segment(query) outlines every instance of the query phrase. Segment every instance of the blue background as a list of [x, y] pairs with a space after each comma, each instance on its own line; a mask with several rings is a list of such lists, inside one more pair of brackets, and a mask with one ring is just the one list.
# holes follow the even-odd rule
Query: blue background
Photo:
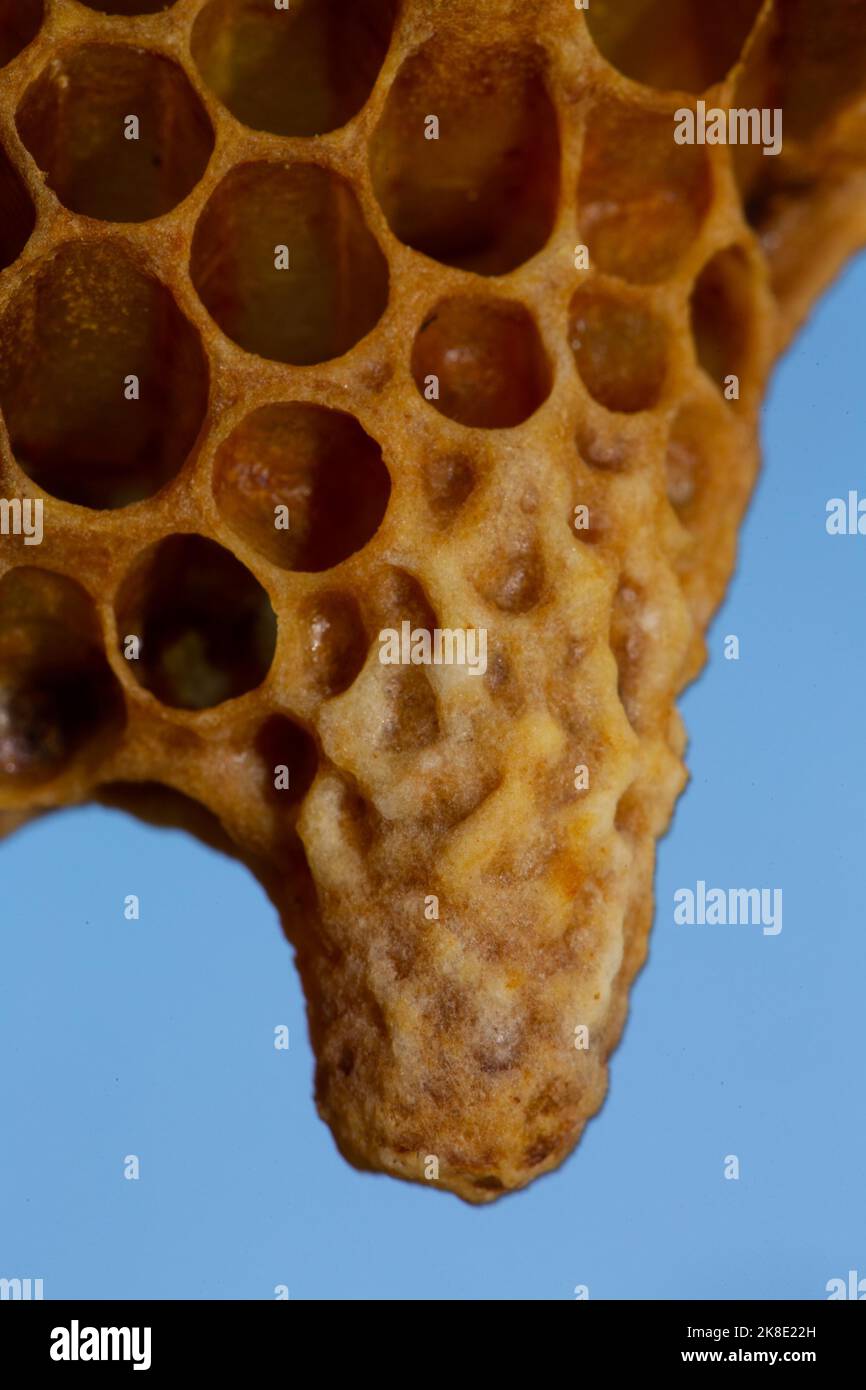
[[[649, 964], [636, 985], [624, 1041], [613, 1059], [610, 1097], [563, 1169], [486, 1209], [472, 1209], [450, 1196], [355, 1172], [340, 1158], [311, 1101], [312, 1062], [291, 954], [265, 894], [246, 870], [180, 832], [151, 829], [120, 812], [91, 808], [55, 814], [0, 843], [0, 1277], [43, 1277], [46, 1297], [270, 1298], [285, 1283], [292, 1298], [569, 1299], [585, 1283], [592, 1298], [823, 1298], [828, 1279], [866, 1270], [864, 1051], [864, 672], [863, 574], [866, 539], [826, 536], [826, 500], [866, 485], [866, 393], [863, 389], [866, 261], [861, 260], [833, 291], [777, 374], [765, 423], [766, 468], [743, 534], [738, 575], [712, 633], [712, 663], [684, 700], [692, 780], [659, 855], [656, 918]], [[772, 939], [755, 927], [674, 927], [672, 893], [701, 879], [724, 886], [779, 886], [784, 892], [784, 931]], [[142, 896], [141, 921], [125, 922], [122, 903], [129, 892]], [[288, 1053], [273, 1049], [273, 1027], [283, 1022], [292, 1030]], [[725, 633], [741, 638], [738, 664], [720, 656]], [[141, 1179], [123, 1180], [123, 1157], [140, 1155]], [[723, 1179], [724, 1157], [740, 1159], [740, 1181]]]

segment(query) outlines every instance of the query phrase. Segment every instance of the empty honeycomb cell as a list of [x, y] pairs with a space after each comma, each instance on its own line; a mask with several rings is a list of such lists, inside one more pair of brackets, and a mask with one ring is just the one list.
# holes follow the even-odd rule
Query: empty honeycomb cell
[[347, 783], [340, 778], [338, 782], [338, 801], [336, 807], [336, 820], [341, 836], [361, 853], [366, 854], [374, 844], [378, 833], [381, 819], [375, 807], [361, 793], [356, 786]]
[[752, 333], [753, 303], [751, 270], [746, 255], [740, 248], [730, 247], [718, 253], [705, 265], [696, 282], [691, 296], [691, 323], [698, 362], [719, 390], [732, 400], [740, 398], [729, 393], [728, 377], [738, 377], [738, 391], [742, 386], [742, 377], [748, 365], [747, 358]]
[[0, 68], [8, 63], [20, 53], [36, 36], [42, 23], [44, 11], [44, 0], [0, 0]]
[[552, 384], [551, 369], [532, 315], [516, 301], [468, 296], [441, 301], [420, 326], [412, 349], [411, 370], [420, 392], [439, 412], [463, 425], [489, 429], [514, 427], [529, 418], [547, 398]]
[[10, 570], [0, 581], [0, 791], [42, 784], [60, 775], [81, 758], [97, 756], [120, 733], [125, 719], [122, 695], [103, 652], [98, 621], [90, 598], [76, 582], [55, 573], [26, 566]]
[[192, 32], [191, 51], [205, 81], [234, 115], [251, 128], [288, 136], [311, 136], [336, 129], [350, 120], [365, 104], [388, 50], [397, 0], [294, 0], [282, 9], [269, 0], [210, 0], [199, 13]]
[[90, 244], [67, 242], [42, 262], [13, 298], [0, 324], [0, 400], [14, 453], [21, 467], [38, 486], [59, 499], [95, 508], [117, 508], [152, 495], [179, 471], [196, 439], [207, 409], [208, 371], [199, 336], [182, 315], [168, 289], [143, 271], [124, 248], [107, 242]]
[[36, 216], [32, 201], [18, 174], [0, 146], [0, 206], [2, 213], [0, 220], [0, 270], [4, 269], [15, 261], [25, 246], [35, 226]]
[[571, 300], [569, 326], [570, 342], [582, 380], [594, 399], [611, 411], [630, 413], [651, 409], [660, 397], [667, 371], [667, 338], [663, 324], [640, 305], [622, 301], [606, 291], [588, 289], [578, 291]]
[[491, 562], [476, 579], [476, 587], [486, 600], [502, 611], [512, 614], [526, 613], [538, 604], [543, 596], [545, 585], [545, 571], [540, 551], [534, 540], [525, 538]]
[[521, 697], [512, 666], [505, 654], [489, 642], [488, 667], [484, 680], [486, 688], [493, 697], [501, 702], [511, 714], [517, 714], [521, 704]]
[[762, 0], [727, 0], [721, 5], [702, 0], [591, 0], [585, 17], [596, 46], [611, 65], [626, 76], [651, 87], [698, 93], [723, 79], [737, 60], [762, 6]]
[[273, 715], [265, 721], [255, 738], [255, 748], [263, 767], [265, 796], [275, 805], [292, 805], [303, 799], [316, 775], [318, 756], [315, 743], [309, 733], [284, 715]]
[[214, 465], [214, 493], [221, 513], [233, 530], [266, 557], [285, 569], [317, 572], [333, 567], [366, 544], [376, 531], [384, 515], [390, 493], [390, 478], [379, 447], [350, 414], [316, 405], [294, 402], [264, 406], [245, 419], [219, 448]]
[[610, 472], [624, 471], [628, 463], [628, 452], [623, 440], [601, 433], [591, 422], [583, 422], [577, 431], [576, 444], [581, 459], [592, 468]]
[[378, 627], [399, 627], [402, 621], [408, 621], [414, 629], [424, 629], [432, 633], [437, 625], [437, 620], [430, 602], [420, 581], [406, 570], [396, 567], [387, 567], [370, 588], [368, 599]]
[[90, 45], [69, 50], [53, 59], [26, 92], [17, 112], [18, 133], [61, 202], [73, 212], [115, 222], [143, 222], [168, 212], [189, 194], [203, 175], [215, 140], [208, 116], [181, 68], [169, 59], [143, 50], [111, 45]]
[[705, 409], [691, 403], [682, 407], [678, 412], [671, 427], [665, 464], [666, 472], [667, 494], [672, 506], [684, 524], [688, 524], [700, 501], [704, 484], [711, 475], [706, 454], [709, 441], [713, 441], [714, 429]]
[[711, 172], [704, 147], [675, 145], [673, 115], [610, 104], [594, 109], [588, 121], [578, 195], [581, 232], [594, 267], [637, 283], [657, 282], [669, 277], [699, 231], [711, 201]]
[[[400, 754], [423, 749], [436, 742], [440, 731], [437, 700], [426, 670], [416, 664], [387, 668], [383, 685], [387, 710], [380, 734], [382, 744], [390, 752]], [[368, 601], [379, 631], [390, 629], [402, 635], [404, 622], [408, 624], [411, 634], [423, 630], [432, 635], [437, 626], [437, 618], [422, 583], [416, 576], [399, 567], [388, 567], [370, 589]]]
[[339, 589], [319, 593], [308, 603], [304, 615], [309, 668], [317, 691], [323, 698], [330, 698], [343, 692], [353, 683], [365, 663], [369, 643], [358, 603], [351, 593]]
[[545, 85], [542, 59], [536, 48], [454, 46], [433, 41], [409, 58], [392, 84], [381, 120], [370, 143], [372, 184], [393, 232], [402, 242], [440, 262], [486, 275], [505, 274], [539, 251], [549, 238], [558, 205], [560, 152], [557, 116]]
[[374, 328], [385, 308], [388, 295], [388, 265], [364, 221], [354, 192], [342, 178], [313, 164], [252, 163], [233, 169], [212, 195], [197, 224], [192, 242], [191, 277], [206, 308], [226, 335], [249, 352], [296, 365], [322, 363], [345, 353]]
[[138, 682], [164, 704], [181, 709], [202, 710], [239, 696], [262, 684], [270, 668], [276, 645], [276, 619], [267, 594], [251, 573], [227, 550], [211, 540], [191, 533], [167, 537], [141, 554], [121, 586], [116, 605], [118, 634], [126, 654], [128, 637], [139, 638], [139, 657], [128, 662]]
[[436, 520], [442, 524], [450, 522], [466, 501], [476, 485], [476, 473], [471, 459], [462, 454], [434, 455], [425, 460], [422, 473], [427, 502]]
[[436, 697], [425, 670], [417, 665], [390, 668], [385, 679], [387, 710], [380, 734], [382, 743], [390, 752], [400, 754], [423, 749], [433, 744], [439, 736], [439, 723]]

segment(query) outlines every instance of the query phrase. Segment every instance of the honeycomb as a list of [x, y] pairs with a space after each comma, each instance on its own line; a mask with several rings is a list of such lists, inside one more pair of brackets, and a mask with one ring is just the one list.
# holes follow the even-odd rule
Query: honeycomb
[[[0, 829], [90, 797], [198, 826], [202, 806], [270, 891], [294, 947], [308, 1002], [319, 1110], [350, 1162], [487, 1202], [560, 1164], [599, 1105], [652, 919], [654, 848], [684, 784], [684, 733], [674, 699], [705, 661], [704, 632], [733, 568], [736, 532], [758, 468], [758, 412], [770, 369], [819, 292], [866, 237], [866, 3], [862, 0], [590, 0], [73, 0], [0, 0], [0, 521]], [[676, 144], [675, 111], [707, 105], [782, 109], [785, 145], [773, 159], [756, 146]], [[408, 622], [415, 632], [464, 629], [487, 633], [486, 671], [380, 661], [379, 634]], [[43, 535], [25, 532], [41, 498]]]

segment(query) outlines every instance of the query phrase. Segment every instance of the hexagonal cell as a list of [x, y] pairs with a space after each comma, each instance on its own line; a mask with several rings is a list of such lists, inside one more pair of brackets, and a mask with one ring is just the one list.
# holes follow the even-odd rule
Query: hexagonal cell
[[229, 526], [262, 554], [285, 569], [316, 572], [333, 567], [368, 543], [382, 522], [390, 494], [390, 478], [380, 448], [351, 415], [317, 405], [293, 402], [262, 407], [247, 417], [218, 449], [214, 466], [214, 493], [219, 509]]
[[44, 0], [0, 0], [0, 67], [4, 66], [19, 54], [36, 36], [41, 26], [44, 13]]
[[422, 467], [422, 475], [427, 502], [436, 520], [443, 525], [449, 523], [467, 500], [476, 485], [476, 471], [471, 459], [463, 454], [434, 455], [427, 457]]
[[664, 325], [640, 305], [621, 300], [611, 293], [598, 289], [579, 290], [571, 300], [569, 326], [570, 342], [581, 378], [594, 399], [611, 411], [630, 413], [650, 409], [657, 403], [663, 387], [667, 368], [667, 341]]
[[206, 308], [226, 335], [248, 351], [294, 365], [321, 363], [344, 354], [371, 331], [385, 309], [388, 293], [388, 264], [365, 223], [353, 190], [342, 178], [314, 164], [253, 163], [234, 168], [213, 193], [195, 228], [190, 265], [193, 282]]
[[753, 315], [750, 266], [745, 252], [737, 247], [730, 247], [716, 254], [704, 267], [694, 286], [691, 299], [691, 319], [696, 355], [700, 365], [720, 391], [724, 393], [726, 378], [734, 374], [741, 379], [746, 365]]
[[620, 73], [650, 87], [698, 93], [723, 79], [738, 60], [764, 0], [727, 0], [724, 5], [708, 4], [706, 0], [592, 0], [585, 15], [588, 28], [599, 51]]
[[273, 804], [283, 807], [297, 804], [306, 794], [316, 775], [318, 758], [315, 742], [308, 732], [283, 715], [273, 715], [264, 722], [255, 739], [255, 748], [263, 767], [263, 786], [266, 799]]
[[[380, 744], [391, 753], [399, 754], [427, 747], [437, 739], [440, 731], [437, 699], [426, 670], [418, 666], [388, 666], [381, 668], [382, 690], [385, 700], [385, 711], [377, 731]], [[402, 622], [408, 622], [413, 632], [422, 629], [432, 634], [437, 625], [436, 615], [423, 585], [415, 575], [399, 567], [389, 566], [379, 574], [369, 587], [367, 599], [378, 633], [387, 628], [400, 632]]]
[[[385, 709], [376, 731], [380, 745], [392, 753], [398, 754], [427, 747], [439, 737], [438, 703], [426, 670], [418, 666], [380, 666]], [[368, 588], [366, 596], [368, 610], [375, 622], [377, 636], [386, 627], [400, 632], [402, 623], [408, 622], [412, 630], [424, 629], [432, 636], [437, 620], [425, 589], [417, 577], [402, 568], [390, 566], [377, 575]]]
[[624, 440], [617, 436], [600, 430], [595, 422], [583, 419], [578, 428], [575, 440], [579, 456], [591, 469], [614, 473], [624, 471], [629, 465], [629, 450]]
[[579, 188], [580, 227], [594, 267], [637, 283], [659, 282], [671, 275], [698, 232], [711, 202], [711, 176], [705, 149], [698, 146], [677, 146], [672, 140], [673, 116], [611, 104], [594, 109], [588, 123]]
[[167, 288], [142, 271], [125, 249], [107, 242], [91, 245], [69, 242], [44, 261], [13, 298], [0, 325], [0, 400], [14, 453], [21, 467], [40, 488], [63, 500], [95, 508], [117, 508], [152, 495], [179, 471], [195, 442], [207, 409], [208, 371], [198, 335], [178, 309]]
[[17, 259], [29, 239], [35, 225], [36, 217], [34, 205], [19, 175], [0, 146], [0, 208], [4, 209], [0, 223], [0, 270], [4, 269]]
[[543, 596], [545, 585], [545, 571], [541, 552], [534, 538], [523, 537], [511, 545], [505, 553], [497, 556], [475, 579], [477, 589], [487, 601], [504, 612], [517, 615], [525, 613], [538, 604]]
[[259, 686], [268, 674], [276, 645], [276, 619], [267, 594], [255, 578], [230, 552], [211, 540], [192, 534], [173, 535], [148, 548], [138, 559], [121, 586], [116, 605], [118, 633], [123, 644], [130, 635], [140, 639], [140, 656], [129, 665], [138, 682], [166, 706], [199, 711], [239, 696]]
[[377, 732], [381, 745], [391, 753], [398, 754], [421, 750], [433, 744], [439, 736], [440, 730], [437, 699], [426, 671], [419, 666], [389, 667], [383, 680], [386, 703], [386, 712]]
[[422, 584], [413, 574], [399, 567], [388, 566], [369, 587], [367, 598], [378, 628], [389, 627], [399, 628], [403, 620], [409, 621], [413, 628], [423, 628], [432, 634], [437, 622], [432, 606]]
[[90, 598], [76, 582], [52, 572], [25, 566], [9, 571], [0, 581], [0, 789], [32, 787], [54, 779], [81, 759], [89, 761], [101, 755], [122, 729], [126, 715], [120, 688], [105, 658], [97, 616]]
[[395, 0], [292, 0], [290, 5], [278, 9], [272, 0], [210, 0], [198, 14], [191, 36], [191, 51], [205, 81], [234, 115], [251, 128], [288, 136], [310, 136], [337, 129], [356, 115], [369, 97], [387, 52], [397, 6]]
[[303, 617], [307, 633], [308, 661], [314, 685], [322, 697], [329, 698], [341, 693], [353, 683], [365, 663], [369, 642], [357, 601], [351, 593], [339, 590], [319, 592], [307, 603]]
[[529, 418], [547, 398], [552, 384], [551, 369], [533, 317], [519, 302], [468, 295], [440, 301], [420, 327], [412, 349], [411, 368], [418, 389], [440, 413], [466, 426], [489, 429], [514, 427]]
[[665, 465], [668, 498], [683, 523], [688, 525], [700, 501], [703, 485], [707, 475], [705, 452], [708, 438], [712, 438], [712, 429], [705, 407], [691, 404], [682, 407], [677, 414], [671, 428]]
[[531, 48], [454, 46], [433, 41], [411, 56], [403, 65], [393, 85], [370, 147], [371, 174], [375, 191], [394, 234], [406, 244], [440, 262], [487, 275], [505, 274], [539, 251], [546, 244], [557, 214], [560, 153], [557, 115], [545, 85], [542, 54]]
[[90, 45], [69, 50], [54, 58], [25, 93], [16, 116], [19, 134], [61, 202], [74, 212], [109, 221], [137, 222], [159, 217], [180, 203], [201, 179], [215, 140], [209, 118], [180, 66], [158, 54], [120, 46]]

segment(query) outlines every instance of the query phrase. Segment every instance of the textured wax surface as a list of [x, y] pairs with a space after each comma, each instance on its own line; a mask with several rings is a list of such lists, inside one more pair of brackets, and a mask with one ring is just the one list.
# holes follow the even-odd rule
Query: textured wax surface
[[[165, 13], [122, 20], [52, 3], [39, 36], [4, 73], [1, 176], [11, 205], [0, 288], [0, 397], [5, 495], [47, 495], [42, 546], [5, 538], [0, 553], [3, 804], [15, 818], [98, 794], [133, 805], [132, 783], [161, 783], [208, 807], [283, 910], [307, 991], [320, 1109], [350, 1160], [420, 1181], [427, 1178], [479, 1202], [559, 1164], [598, 1105], [651, 919], [654, 846], [682, 786], [684, 734], [672, 700], [703, 659], [703, 630], [731, 572], [736, 528], [756, 473], [756, 415], [770, 366], [816, 292], [863, 237], [863, 51], [856, 5], [836, 3], [818, 37], [802, 4], [734, 5], [725, 45], [693, 23], [648, 41], [639, 6], [597, 7], [591, 40], [582, 14], [538, 4], [426, 4], [300, 7], [292, 21], [315, 99], [280, 102], [273, 7], [180, 0]], [[783, 105], [791, 134], [778, 164], [747, 151], [674, 145], [670, 63], [677, 60], [682, 91]], [[407, 620], [416, 628], [483, 628], [488, 635], [488, 673], [380, 664], [376, 634]], [[133, 111], [140, 125], [126, 150], [116, 134]], [[272, 517], [283, 502], [293, 523], [276, 541]], [[350, 73], [341, 23], [357, 24]], [[436, 143], [421, 134], [429, 111], [441, 121]], [[288, 792], [273, 786], [279, 766], [291, 771]], [[574, 264], [581, 238], [591, 269]], [[738, 399], [721, 394], [735, 373]]]
[[[10, 1119], [0, 1157], [0, 1243], [5, 1270], [45, 1277], [45, 1297], [271, 1298], [278, 1282], [296, 1299], [571, 1299], [579, 1282], [596, 1298], [824, 1298], [828, 1279], [862, 1266], [866, 1221], [861, 1199], [866, 1133], [859, 1104], [861, 1007], [866, 941], [860, 922], [860, 843], [866, 808], [860, 733], [865, 642], [855, 609], [863, 557], [856, 540], [828, 538], [822, 524], [827, 495], [858, 484], [866, 418], [858, 352], [866, 300], [866, 262], [862, 259], [828, 296], [774, 378], [764, 423], [765, 469], [743, 529], [739, 571], [709, 636], [710, 664], [682, 703], [691, 734], [688, 787], [659, 851], [656, 922], [604, 1106], [571, 1159], [539, 1183], [482, 1211], [345, 1165], [310, 1103], [311, 1067], [300, 984], [285, 968], [286, 946], [273, 909], [247, 870], [182, 835], [90, 806], [43, 817], [0, 846], [4, 893], [0, 1003], [0, 1108]], [[781, 883], [785, 892], [785, 930], [772, 939], [751, 928], [676, 927], [672, 893], [699, 877], [730, 883]], [[828, 712], [835, 733], [805, 762], [797, 753], [818, 709]], [[740, 662], [724, 661], [721, 639], [732, 630], [743, 638]], [[121, 1158], [132, 1150], [141, 1156], [141, 1181], [124, 1182]], [[141, 893], [141, 921], [125, 922], [121, 904], [129, 892]], [[725, 1181], [723, 1159], [734, 1150], [741, 1158], [740, 1181]], [[290, 1028], [289, 1051], [272, 1049], [276, 1024]]]

